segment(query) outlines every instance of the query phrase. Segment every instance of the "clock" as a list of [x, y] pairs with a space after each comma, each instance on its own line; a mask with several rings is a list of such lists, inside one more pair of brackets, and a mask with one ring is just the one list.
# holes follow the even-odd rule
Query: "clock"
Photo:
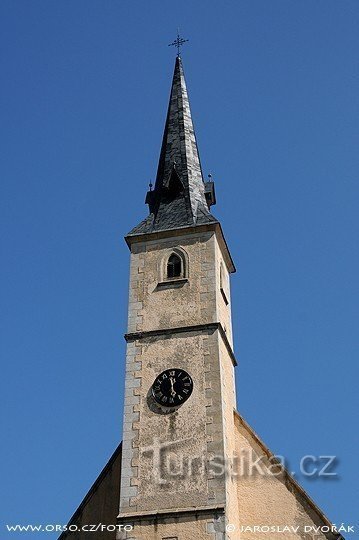
[[168, 407], [176, 407], [184, 403], [191, 395], [193, 388], [193, 382], [191, 376], [185, 371], [177, 368], [173, 368], [164, 371], [156, 378], [152, 386], [152, 395], [158, 404]]

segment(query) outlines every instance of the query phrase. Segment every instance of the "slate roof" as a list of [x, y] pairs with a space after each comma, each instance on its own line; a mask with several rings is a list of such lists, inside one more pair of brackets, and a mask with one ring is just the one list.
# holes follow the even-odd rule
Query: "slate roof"
[[146, 201], [149, 205], [150, 215], [129, 232], [129, 236], [210, 223], [218, 222], [210, 213], [205, 194], [205, 187], [191, 114], [181, 57], [176, 58], [171, 89], [170, 98], [161, 149], [155, 186], [147, 195]]

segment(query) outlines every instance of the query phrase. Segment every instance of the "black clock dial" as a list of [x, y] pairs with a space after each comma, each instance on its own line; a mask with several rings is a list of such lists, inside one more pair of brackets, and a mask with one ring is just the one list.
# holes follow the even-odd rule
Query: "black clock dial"
[[193, 382], [191, 376], [183, 370], [175, 368], [171, 368], [161, 373], [155, 380], [152, 387], [152, 394], [155, 400], [160, 404], [167, 407], [174, 407], [183, 404], [191, 395], [193, 388]]

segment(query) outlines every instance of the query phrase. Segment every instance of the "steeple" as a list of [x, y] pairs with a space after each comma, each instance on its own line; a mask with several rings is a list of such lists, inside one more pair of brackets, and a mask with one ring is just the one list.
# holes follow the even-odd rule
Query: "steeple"
[[[123, 425], [123, 440], [70, 521], [59, 540], [73, 540], [72, 530], [77, 540], [88, 540], [88, 523], [99, 523], [104, 537], [114, 540], [133, 538], [140, 540], [182, 539], [237, 540], [243, 525], [248, 523], [246, 539], [253, 523], [281, 523], [286, 516], [286, 530], [294, 530], [290, 538], [302, 539], [304, 528], [322, 531], [320, 539], [343, 540], [340, 534], [334, 532], [331, 524], [279, 462], [274, 473], [275, 457], [236, 411], [233, 339], [232, 333], [230, 275], [235, 269], [220, 223], [209, 212], [214, 200], [213, 182], [204, 183], [192, 122], [181, 59], [177, 57], [155, 186], [147, 195], [150, 215], [126, 236], [126, 240], [131, 253], [128, 315]], [[247, 469], [255, 457], [259, 470]], [[174, 44], [179, 47], [183, 39], [178, 36]], [[243, 465], [248, 474], [240, 473]]]
[[181, 57], [177, 56], [176, 58], [168, 109], [154, 190], [147, 193], [146, 202], [149, 206], [150, 215], [129, 233], [131, 235], [148, 233], [163, 230], [199, 225], [216, 222], [215, 218], [210, 213], [209, 208], [215, 201], [213, 182], [204, 182], [192, 119]]

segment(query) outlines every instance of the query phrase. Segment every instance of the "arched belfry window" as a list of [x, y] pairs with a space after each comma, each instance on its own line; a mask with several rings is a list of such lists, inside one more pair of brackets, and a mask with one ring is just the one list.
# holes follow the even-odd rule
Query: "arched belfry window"
[[189, 273], [189, 260], [187, 252], [182, 248], [178, 246], [168, 250], [167, 250], [159, 261], [159, 265], [158, 269], [159, 273], [159, 285], [164, 285], [168, 286], [171, 284], [175, 286], [179, 284], [183, 284], [188, 281]]
[[182, 277], [183, 275], [183, 263], [181, 257], [175, 253], [172, 253], [168, 259], [167, 264], [167, 279]]

